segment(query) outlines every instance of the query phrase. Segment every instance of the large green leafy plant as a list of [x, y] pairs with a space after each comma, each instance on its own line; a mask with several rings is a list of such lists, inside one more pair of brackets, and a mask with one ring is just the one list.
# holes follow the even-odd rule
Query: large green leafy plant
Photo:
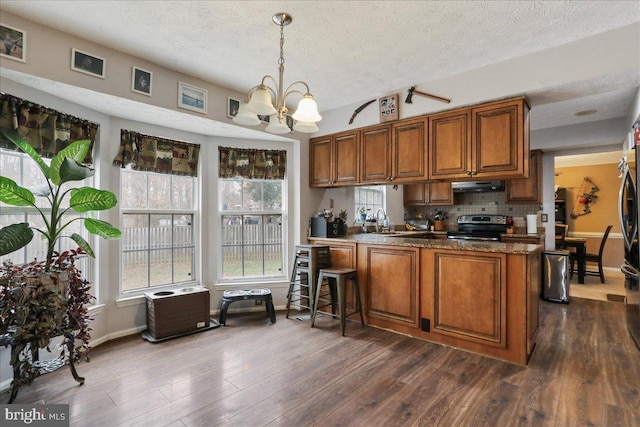
[[[90, 217], [91, 212], [109, 209], [117, 205], [116, 196], [110, 192], [86, 186], [76, 188], [67, 184], [84, 180], [94, 175], [95, 171], [81, 163], [86, 157], [90, 149], [90, 140], [76, 141], [56, 154], [48, 166], [30, 144], [15, 131], [0, 128], [0, 132], [35, 161], [43, 174], [44, 180], [42, 184], [32, 188], [21, 187], [9, 178], [0, 175], [0, 201], [8, 205], [29, 208], [39, 212], [45, 226], [38, 228], [26, 222], [8, 225], [0, 229], [0, 257], [12, 253], [28, 245], [37, 233], [47, 241], [47, 254], [45, 260], [31, 262], [17, 267], [7, 260], [0, 268], [0, 344], [7, 344], [8, 336], [12, 345], [10, 362], [14, 369], [10, 402], [14, 399], [20, 386], [30, 383], [41, 371], [32, 363], [39, 348], [48, 348], [52, 336], [64, 335], [64, 343], [69, 350], [70, 366], [75, 379], [82, 384], [85, 380], [78, 376], [73, 365], [83, 352], [89, 352], [90, 333], [88, 307], [94, 298], [89, 294], [90, 284], [81, 277], [81, 273], [75, 266], [75, 257], [85, 254], [95, 257], [90, 244], [76, 232], [69, 237], [80, 247], [76, 250], [57, 252], [56, 247], [61, 238], [67, 237], [64, 231], [73, 221], [82, 221], [88, 232], [104, 238], [119, 238], [122, 232], [107, 222]], [[48, 201], [46, 209], [39, 207], [35, 197], [43, 197]], [[70, 212], [76, 212], [87, 216], [65, 215]], [[75, 340], [81, 340], [79, 345], [74, 344]]]
[[[81, 181], [94, 175], [95, 170], [80, 163], [86, 158], [90, 148], [90, 140], [77, 140], [56, 154], [48, 166], [31, 145], [14, 130], [0, 129], [4, 136], [26, 153], [36, 162], [44, 176], [46, 183], [30, 189], [17, 185], [13, 180], [0, 175], [0, 201], [10, 205], [36, 208], [45, 223], [43, 228], [36, 228], [27, 223], [12, 224], [0, 229], [0, 256], [6, 255], [24, 247], [33, 239], [35, 230], [47, 240], [46, 269], [48, 269], [52, 261], [57, 242], [63, 237], [63, 232], [73, 221], [83, 221], [88, 232], [104, 238], [119, 238], [122, 232], [107, 222], [86, 216], [67, 219], [63, 215], [69, 211], [84, 213], [109, 209], [117, 205], [116, 195], [111, 192], [90, 187], [68, 188], [64, 184], [76, 181]], [[95, 256], [90, 244], [79, 234], [74, 233], [69, 237], [91, 257]], [[44, 210], [36, 205], [36, 196], [47, 198], [50, 210]], [[63, 204], [68, 198], [68, 206]]]

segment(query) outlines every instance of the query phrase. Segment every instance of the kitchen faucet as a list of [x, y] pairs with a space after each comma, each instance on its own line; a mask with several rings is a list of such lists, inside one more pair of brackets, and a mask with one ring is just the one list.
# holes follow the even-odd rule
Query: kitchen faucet
[[[380, 231], [379, 227], [381, 223], [379, 215], [380, 211], [382, 211], [383, 217], [383, 222], [386, 218], [387, 220], [387, 215], [385, 211], [381, 206], [380, 208], [378, 208], [375, 215], [376, 221], [376, 232], [380, 232]], [[385, 231], [385, 227], [389, 227], [387, 226], [383, 226], [381, 231]]]

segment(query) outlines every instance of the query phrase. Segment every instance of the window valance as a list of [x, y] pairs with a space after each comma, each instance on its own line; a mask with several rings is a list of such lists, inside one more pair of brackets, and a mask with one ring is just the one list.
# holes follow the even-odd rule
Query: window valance
[[284, 179], [286, 172], [286, 151], [280, 150], [244, 149], [225, 147], [219, 147], [219, 178], [229, 178], [240, 177], [250, 179]]
[[119, 152], [113, 162], [115, 166], [125, 167], [131, 165], [134, 170], [148, 171], [166, 174], [197, 176], [198, 163], [200, 146], [196, 144], [153, 136], [122, 129]]
[[[0, 93], [0, 127], [17, 130], [19, 134], [27, 140], [40, 155], [46, 158], [53, 158], [58, 152], [76, 140], [91, 140], [91, 149], [83, 163], [92, 164], [92, 150], [98, 128], [98, 124], [64, 113], [55, 110], [5, 93]], [[19, 150], [14, 144], [7, 140], [0, 134], [0, 147], [13, 150]]]

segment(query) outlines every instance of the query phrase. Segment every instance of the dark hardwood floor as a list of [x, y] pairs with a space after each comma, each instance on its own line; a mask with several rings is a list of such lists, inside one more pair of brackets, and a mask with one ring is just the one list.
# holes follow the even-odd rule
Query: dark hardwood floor
[[[340, 337], [338, 322], [327, 317], [317, 320], [317, 328], [311, 329], [307, 320], [286, 319], [280, 311], [276, 324], [269, 324], [266, 313], [229, 314], [227, 326], [153, 345], [136, 335], [110, 342], [94, 348], [90, 362], [79, 363], [78, 372], [87, 378], [84, 386], [77, 386], [66, 367], [37, 379], [30, 388], [22, 388], [15, 403], [70, 403], [71, 423], [78, 426], [406, 426], [414, 425], [467, 426], [640, 426], [640, 353], [626, 331], [623, 304], [573, 298], [569, 305], [541, 302], [541, 327], [538, 343], [528, 368], [353, 323], [347, 323], [347, 337]], [[0, 403], [8, 401], [8, 393], [0, 395]]]

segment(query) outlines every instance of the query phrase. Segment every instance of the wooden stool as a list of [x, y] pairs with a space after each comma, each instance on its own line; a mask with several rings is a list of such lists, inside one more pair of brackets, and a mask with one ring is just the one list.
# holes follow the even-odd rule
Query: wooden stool
[[[314, 327], [316, 316], [319, 313], [336, 316], [334, 303], [335, 299], [335, 293], [334, 289], [337, 288], [338, 315], [340, 320], [341, 334], [345, 336], [345, 322], [349, 317], [359, 312], [361, 325], [365, 325], [362, 309], [361, 298], [356, 269], [340, 268], [322, 268], [319, 271], [315, 296], [315, 301], [311, 324], [311, 327]], [[354, 311], [350, 313], [346, 313], [347, 306], [346, 301], [346, 290], [347, 280], [350, 280], [353, 285], [355, 294], [355, 304]], [[321, 290], [325, 279], [327, 279], [330, 290], [328, 295], [332, 295], [330, 299], [324, 299]], [[321, 309], [328, 306], [332, 306], [332, 312], [322, 311]], [[327, 302], [323, 305], [319, 305], [320, 302]], [[335, 283], [330, 283], [333, 279]]]

